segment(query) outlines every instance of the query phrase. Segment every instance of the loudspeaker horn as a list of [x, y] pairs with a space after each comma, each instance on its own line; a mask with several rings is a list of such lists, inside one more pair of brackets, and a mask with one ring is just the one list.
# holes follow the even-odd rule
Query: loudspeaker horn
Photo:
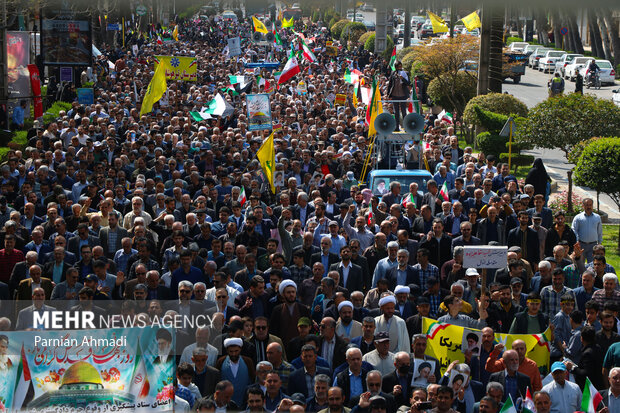
[[267, 32], [269, 33], [265, 34], [265, 40], [268, 42], [273, 42], [274, 40], [274, 34], [271, 32]]
[[252, 40], [255, 42], [259, 42], [263, 40], [263, 35], [259, 32], [254, 32], [252, 36]]
[[378, 115], [375, 120], [374, 126], [378, 134], [387, 136], [395, 130], [396, 126], [396, 122], [394, 117], [392, 114], [384, 112]]
[[407, 133], [411, 135], [417, 135], [423, 131], [424, 127], [424, 117], [419, 114], [415, 113], [409, 113], [403, 120], [404, 129]]
[[282, 25], [282, 21], [280, 20], [276, 20], [275, 23], [276, 28], [279, 29], [280, 29]]
[[263, 23], [264, 23], [265, 27], [269, 29], [270, 28], [271, 28], [272, 23], [270, 19], [266, 19]]

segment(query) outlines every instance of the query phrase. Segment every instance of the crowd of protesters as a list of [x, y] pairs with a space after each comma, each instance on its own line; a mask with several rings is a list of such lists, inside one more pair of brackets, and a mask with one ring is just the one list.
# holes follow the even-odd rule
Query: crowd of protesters
[[[96, 73], [95, 105], [80, 105], [77, 101], [55, 121], [29, 131], [28, 148], [10, 152], [2, 170], [0, 206], [0, 330], [32, 329], [32, 314], [65, 305], [69, 308], [155, 319], [177, 314], [209, 314], [211, 326], [176, 329], [177, 377], [175, 408], [195, 411], [386, 412], [497, 412], [510, 397], [520, 410], [529, 388], [538, 413], [580, 411], [586, 376], [603, 397], [596, 412], [620, 412], [620, 342], [618, 334], [620, 297], [615, 269], [606, 262], [601, 222], [590, 198], [583, 201], [584, 210], [569, 224], [564, 213], [547, 208], [549, 177], [539, 159], [524, 183], [512, 176], [507, 164], [459, 146], [454, 125], [427, 113], [424, 137], [430, 178], [423, 187], [392, 182], [379, 194], [366, 187], [362, 173], [370, 144], [363, 101], [353, 104], [352, 87], [342, 79], [347, 68], [361, 70], [369, 86], [375, 76], [385, 96], [391, 69], [383, 59], [363, 50], [340, 48], [337, 57], [325, 53], [329, 31], [319, 25], [296, 22], [295, 30], [281, 30], [282, 47], [264, 47], [252, 43], [250, 23], [189, 20], [179, 29], [180, 40], [162, 43], [137, 36], [123, 48], [104, 47]], [[480, 352], [466, 351], [464, 363], [452, 362], [442, 374], [439, 361], [426, 354], [428, 340], [422, 318], [482, 330]], [[244, 94], [265, 92], [267, 83], [275, 132], [276, 172], [281, 174], [274, 194], [254, 156], [271, 130], [249, 131]], [[195, 56], [198, 60], [197, 82], [168, 81], [168, 90], [150, 113], [140, 116], [141, 101], [154, 70], [154, 55]], [[274, 72], [244, 68], [244, 62], [285, 61], [299, 34], [315, 50], [316, 62], [301, 61], [302, 73], [275, 88]], [[479, 270], [463, 266], [464, 246], [508, 246], [506, 267], [487, 271], [484, 292]], [[505, 349], [493, 333], [541, 334], [551, 327], [550, 369], [530, 361], [524, 341], [517, 340]], [[220, 92], [234, 108], [232, 115], [196, 122], [188, 112], [200, 110]], [[259, 76], [265, 80], [242, 90], [230, 84], [228, 75]], [[227, 36], [242, 37], [242, 56], [228, 56]], [[430, 361], [424, 383], [414, 381], [416, 360]], [[334, 107], [329, 95], [348, 94], [346, 105]], [[461, 381], [450, 380], [452, 370], [461, 373]], [[132, 54], [131, 43], [139, 42], [138, 56]], [[448, 201], [439, 192], [446, 182]]]

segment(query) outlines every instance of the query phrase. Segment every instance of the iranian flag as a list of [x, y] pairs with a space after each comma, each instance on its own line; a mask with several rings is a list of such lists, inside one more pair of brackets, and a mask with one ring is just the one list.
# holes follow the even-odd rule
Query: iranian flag
[[300, 68], [297, 59], [294, 55], [291, 55], [284, 68], [278, 80], [278, 85], [286, 82], [293, 78], [296, 75], [300, 73]]
[[157, 41], [156, 41], [158, 45], [163, 45], [163, 43], [162, 39], [160, 35], [157, 35]]
[[581, 406], [581, 410], [586, 413], [596, 413], [598, 405], [602, 402], [602, 397], [589, 380], [586, 376], [586, 380], [583, 393]]
[[134, 368], [133, 375], [129, 390], [129, 394], [135, 395], [137, 399], [143, 399], [148, 396], [150, 388], [150, 382], [149, 384], [146, 368], [143, 357], [140, 350], [140, 344], [138, 341], [138, 350], [134, 364]]
[[240, 194], [238, 199], [242, 207], [246, 202], [246, 196], [244, 186], [241, 186], [241, 189]]
[[523, 403], [522, 413], [535, 413], [536, 411], [533, 399], [530, 390], [529, 386], [527, 389], [525, 400], [524, 398]]
[[396, 46], [394, 46], [391, 56], [389, 64], [389, 68], [390, 67], [392, 71], [395, 71], [396, 53]]
[[356, 69], [351, 70], [348, 68], [346, 68], [344, 76], [344, 81], [347, 83], [355, 84], [359, 82], [360, 77], [363, 73]]
[[517, 413], [517, 411], [514, 405], [511, 395], [509, 395], [508, 399], [506, 399], [502, 408], [499, 413]]
[[439, 197], [443, 199], [443, 201], [449, 201], [448, 190], [446, 181], [444, 181], [444, 182], [439, 193]]
[[31, 373], [25, 353], [24, 347], [22, 343], [20, 362], [17, 373], [18, 380], [17, 380], [12, 403], [12, 410], [21, 410], [23, 406], [33, 398], [34, 394], [34, 390]]
[[374, 213], [370, 212], [369, 211], [367, 221], [367, 225], [370, 226], [372, 225], [373, 214]]
[[300, 37], [299, 41], [300, 40], [302, 48], [302, 56], [310, 63], [316, 62], [317, 60], [316, 56], [314, 54], [302, 39]]
[[438, 115], [438, 119], [441, 121], [444, 121], [449, 123], [453, 123], [453, 118], [451, 113], [445, 111], [445, 109]]
[[413, 204], [414, 207], [417, 207], [415, 197], [410, 193], [408, 197], [404, 198], [403, 199], [402, 203], [403, 207], [408, 207], [406, 206], [410, 203]]

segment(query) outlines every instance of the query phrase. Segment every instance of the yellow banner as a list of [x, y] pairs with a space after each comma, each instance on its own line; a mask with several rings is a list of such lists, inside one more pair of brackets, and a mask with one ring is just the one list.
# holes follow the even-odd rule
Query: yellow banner
[[[476, 344], [479, 346], [481, 342], [481, 331], [449, 324], [440, 323], [433, 319], [424, 318], [422, 331], [426, 331], [428, 340], [426, 354], [439, 360], [440, 364], [441, 374], [445, 373], [447, 368], [453, 360], [465, 361], [464, 351], [474, 349]], [[495, 344], [502, 343], [506, 349], [511, 349], [512, 342], [518, 339], [522, 340], [526, 343], [527, 351], [527, 357], [536, 362], [542, 374], [546, 375], [549, 370], [551, 333], [549, 328], [543, 334], [511, 334], [495, 333]]]
[[439, 33], [444, 33], [449, 31], [449, 29], [445, 21], [439, 16], [435, 14], [430, 11], [427, 11], [429, 18], [430, 18], [434, 34]]
[[481, 27], [481, 22], [477, 12], [475, 11], [470, 14], [462, 18], [462, 21], [468, 31], [472, 31], [476, 29]]
[[197, 59], [194, 57], [168, 56], [155, 56], [156, 60], [162, 64], [165, 70], [166, 80], [172, 80], [197, 81]]

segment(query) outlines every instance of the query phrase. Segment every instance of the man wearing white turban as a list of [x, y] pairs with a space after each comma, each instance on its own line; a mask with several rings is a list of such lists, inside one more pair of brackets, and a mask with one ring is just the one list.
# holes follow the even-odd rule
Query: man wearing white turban
[[278, 290], [279, 294], [282, 299], [281, 303], [274, 307], [269, 324], [270, 328], [270, 333], [280, 337], [283, 343], [287, 343], [299, 334], [297, 327], [298, 320], [302, 317], [310, 317], [311, 315], [309, 308], [298, 301], [296, 296], [297, 292], [297, 285], [292, 280], [286, 279], [279, 283]]
[[243, 405], [244, 399], [245, 389], [255, 381], [255, 370], [253, 361], [249, 357], [241, 355], [241, 351], [243, 346], [243, 338], [232, 337], [224, 340], [223, 345], [227, 355], [221, 357], [215, 365], [221, 372], [221, 376], [222, 380], [228, 380], [233, 384], [234, 388], [232, 399], [238, 406]]
[[396, 299], [394, 296], [387, 294], [379, 300], [379, 305], [382, 315], [375, 317], [376, 325], [375, 334], [382, 332], [388, 332], [390, 339], [390, 346], [389, 350], [394, 353], [401, 351], [409, 352], [410, 342], [405, 321], [401, 318], [395, 315]]
[[336, 334], [342, 338], [345, 342], [349, 343], [351, 339], [362, 335], [362, 325], [359, 321], [353, 320], [353, 305], [351, 301], [344, 300], [338, 306], [339, 319], [336, 326]]

